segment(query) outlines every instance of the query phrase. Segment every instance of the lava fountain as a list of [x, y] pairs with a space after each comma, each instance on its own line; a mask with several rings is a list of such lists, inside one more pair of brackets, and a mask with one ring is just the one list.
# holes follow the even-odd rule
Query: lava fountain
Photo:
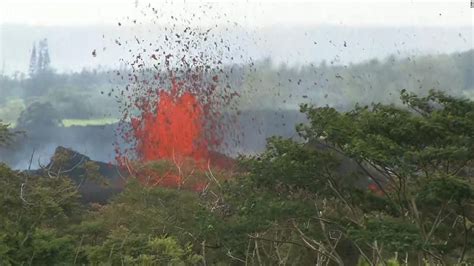
[[136, 140], [136, 151], [139, 157], [142, 161], [171, 160], [174, 162], [181, 164], [185, 158], [191, 158], [199, 165], [205, 164], [209, 159], [208, 141], [205, 132], [205, 120], [203, 107], [195, 95], [188, 91], [181, 92], [178, 84], [173, 81], [171, 91], [160, 90], [157, 103], [153, 104], [146, 102], [141, 106], [142, 110], [140, 116], [132, 118], [131, 122], [133, 135]]
[[[236, 57], [245, 58], [237, 49], [233, 49], [234, 40], [226, 39], [223, 34], [213, 33], [219, 29], [217, 24], [208, 28], [195, 26], [201, 17], [209, 17], [209, 10], [202, 10], [202, 14], [192, 14], [183, 17], [175, 16], [173, 26], [165, 27], [162, 34], [151, 34], [147, 33], [143, 36], [134, 36], [133, 40], [114, 39], [114, 43], [124, 50], [124, 58], [119, 59], [125, 68], [115, 71], [115, 76], [127, 85], [109, 93], [117, 99], [122, 116], [117, 132], [119, 140], [116, 144], [116, 161], [132, 175], [152, 185], [171, 186], [180, 186], [186, 182], [199, 191], [210, 178], [205, 173], [217, 168], [228, 169], [233, 165], [233, 160], [221, 153], [239, 140], [236, 135], [237, 103], [233, 100], [240, 95], [234, 90], [230, 76], [237, 77], [228, 66]], [[157, 25], [162, 16], [157, 15], [157, 9], [148, 8], [143, 10]], [[144, 165], [166, 163], [166, 169], [145, 169]], [[128, 24], [136, 26], [140, 23], [133, 18], [126, 23], [122, 22], [119, 26]], [[198, 176], [198, 171], [204, 179], [194, 183], [190, 182]], [[216, 14], [217, 19], [222, 14]]]
[[[161, 88], [154, 90], [150, 90], [143, 96], [135, 99], [135, 107], [138, 111], [138, 115], [130, 116], [130, 126], [126, 134], [133, 142], [132, 150], [138, 160], [139, 167], [130, 167], [130, 161], [127, 156], [119, 156], [118, 161], [134, 176], [148, 185], [169, 187], [188, 188], [201, 192], [210, 182], [210, 176], [214, 177], [211, 171], [211, 165], [216, 171], [227, 170], [233, 164], [231, 159], [213, 150], [221, 143], [219, 131], [222, 127], [220, 123], [218, 104], [212, 100], [210, 91], [215, 90], [215, 84], [204, 90], [193, 81], [197, 77], [193, 75], [194, 79], [184, 79], [178, 83], [174, 77], [170, 79], [172, 88], [166, 89]], [[213, 77], [213, 82], [217, 81], [217, 77]], [[198, 82], [203, 86], [204, 82]]]

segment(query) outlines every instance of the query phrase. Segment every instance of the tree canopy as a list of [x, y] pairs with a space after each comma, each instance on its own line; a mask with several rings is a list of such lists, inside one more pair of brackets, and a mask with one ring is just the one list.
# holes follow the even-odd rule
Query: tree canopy
[[7, 145], [11, 141], [14, 134], [9, 128], [9, 125], [7, 124], [2, 123], [1, 119], [0, 122], [0, 147], [3, 146]]

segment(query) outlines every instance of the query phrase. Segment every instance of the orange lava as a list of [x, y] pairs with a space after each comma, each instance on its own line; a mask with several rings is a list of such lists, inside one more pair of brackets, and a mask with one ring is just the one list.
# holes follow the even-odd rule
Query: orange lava
[[223, 95], [215, 94], [217, 76], [213, 77], [211, 83], [203, 81], [199, 75], [186, 75], [179, 80], [171, 73], [165, 81], [170, 81], [171, 88], [166, 88], [169, 83], [165, 82], [162, 87], [154, 88], [147, 86], [132, 97], [127, 98], [131, 101], [132, 112], [125, 108], [123, 120], [130, 119], [130, 123], [125, 125], [119, 132], [128, 146], [123, 151], [118, 144], [115, 149], [117, 162], [122, 167], [133, 177], [148, 185], [201, 191], [208, 187], [211, 182], [209, 175], [212, 170], [232, 172], [235, 160], [215, 151], [222, 142], [224, 129], [222, 124], [220, 111], [223, 106], [232, 99], [233, 95]]
[[171, 91], [160, 90], [158, 101], [150, 110], [144, 109], [140, 117], [132, 118], [132, 128], [134, 137], [137, 141], [135, 149], [141, 161], [169, 160], [177, 164], [181, 164], [185, 158], [191, 158], [200, 165], [204, 166], [207, 162], [209, 158], [209, 154], [207, 142], [205, 138], [204, 125], [203, 109], [195, 96], [189, 92], [179, 92], [178, 84], [174, 83]]

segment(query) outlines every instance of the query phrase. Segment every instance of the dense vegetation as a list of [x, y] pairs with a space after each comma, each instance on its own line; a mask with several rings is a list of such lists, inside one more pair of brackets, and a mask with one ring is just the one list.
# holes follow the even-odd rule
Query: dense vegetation
[[[239, 171], [233, 173], [207, 174], [210, 183], [202, 192], [150, 186], [131, 177], [123, 191], [108, 204], [80, 205], [78, 190], [66, 175], [37, 177], [0, 165], [0, 260], [2, 265], [28, 264], [33, 265], [76, 264], [109, 265], [212, 265], [247, 264], [258, 265], [373, 265], [474, 263], [474, 240], [472, 236], [474, 217], [474, 101], [464, 98], [454, 97], [432, 90], [424, 97], [401, 91], [402, 106], [379, 104], [356, 107], [346, 113], [330, 107], [320, 107], [303, 104], [300, 110], [308, 116], [308, 123], [296, 126], [303, 143], [277, 137], [269, 139], [266, 151], [259, 155], [239, 158]], [[341, 169], [340, 165], [345, 158], [351, 158], [366, 174]], [[0, 137], [8, 132], [0, 127]]]

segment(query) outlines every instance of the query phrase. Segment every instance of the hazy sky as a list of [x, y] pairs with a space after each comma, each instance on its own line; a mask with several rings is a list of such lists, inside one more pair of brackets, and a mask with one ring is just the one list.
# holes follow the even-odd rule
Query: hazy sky
[[[223, 0], [214, 2], [193, 0], [167, 1], [119, 0], [0, 0], [0, 24], [66, 25], [112, 24], [127, 16], [132, 16], [138, 11], [135, 6], [143, 6], [149, 3], [164, 13], [188, 12], [203, 4], [210, 5], [219, 12], [225, 13], [227, 18], [247, 26], [267, 26], [279, 23], [313, 25], [322, 23], [327, 24], [348, 25], [355, 26], [359, 25], [400, 26], [472, 26], [474, 22], [473, 10], [469, 6], [469, 0], [450, 0], [438, 1], [416, 0], [324, 0], [302, 1], [277, 1]], [[201, 23], [214, 23], [216, 18], [212, 18], [207, 21], [203, 19]]]
[[[452, 0], [438, 1], [416, 0], [336, 0], [290, 1], [222, 0], [213, 2], [193, 0], [156, 1], [132, 0], [0, 0], [0, 71], [7, 73], [27, 70], [32, 44], [43, 38], [48, 38], [52, 64], [55, 69], [63, 71], [114, 65], [124, 53], [113, 49], [114, 38], [131, 39], [141, 32], [150, 37], [160, 36], [160, 30], [167, 24], [176, 22], [171, 20], [172, 15], [180, 21], [190, 19], [189, 25], [206, 27], [217, 24], [222, 26], [238, 24], [238, 29], [226, 34], [233, 34], [235, 47], [241, 45], [247, 49], [248, 56], [254, 58], [272, 57], [276, 62], [305, 64], [325, 60], [343, 64], [396, 54], [403, 56], [422, 54], [449, 53], [473, 49], [474, 9], [470, 8], [469, 0]], [[91, 56], [91, 50], [107, 47], [107, 53], [98, 59]], [[149, 4], [158, 10], [155, 17], [151, 16]], [[343, 48], [346, 41], [352, 49]], [[137, 24], [133, 24], [130, 19], [137, 19]], [[118, 27], [118, 21], [123, 25]]]

